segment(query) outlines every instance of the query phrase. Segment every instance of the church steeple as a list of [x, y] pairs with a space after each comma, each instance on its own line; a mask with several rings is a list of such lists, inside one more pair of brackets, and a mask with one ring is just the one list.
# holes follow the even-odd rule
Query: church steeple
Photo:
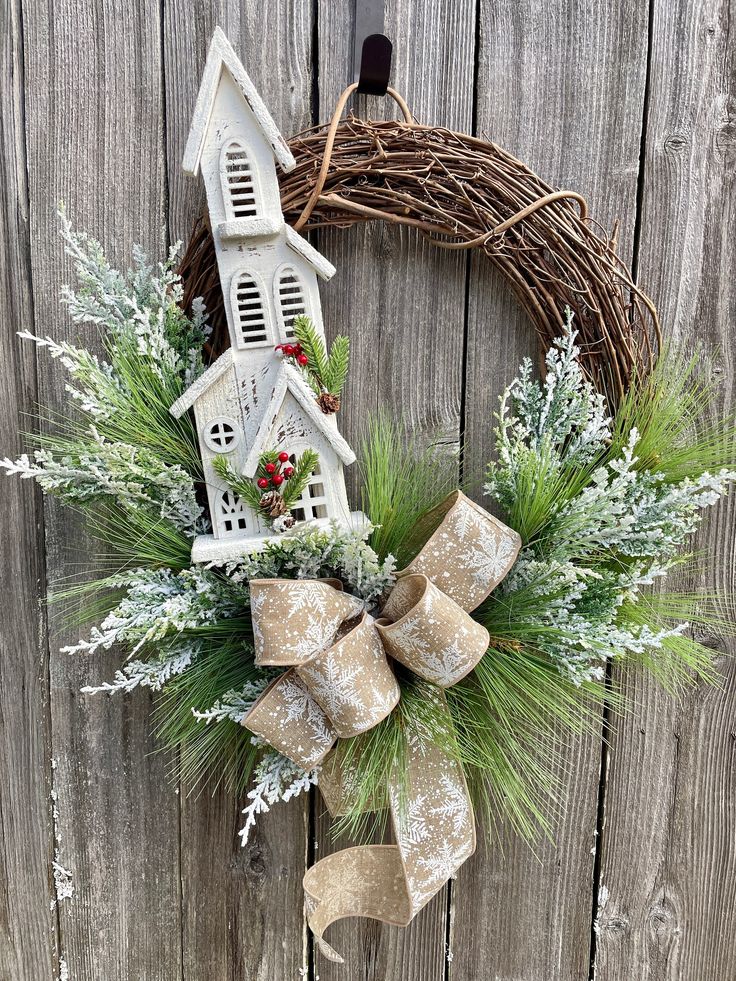
[[295, 167], [295, 159], [222, 31], [217, 27], [211, 43], [184, 157], [184, 171], [203, 176], [231, 344], [230, 349], [172, 405], [171, 412], [178, 417], [194, 407], [212, 522], [212, 534], [199, 536], [191, 553], [195, 562], [230, 557], [258, 548], [273, 535], [273, 527], [266, 514], [239, 498], [224, 482], [213, 466], [216, 456], [226, 456], [232, 469], [252, 480], [262, 454], [277, 449], [291, 457], [308, 449], [317, 453], [319, 459], [302, 500], [292, 510], [293, 520], [352, 527], [366, 519], [349, 511], [342, 466], [354, 462], [355, 455], [339, 433], [335, 416], [324, 414], [303, 372], [282, 361], [275, 348], [292, 340], [294, 317], [305, 314], [324, 338], [318, 278], [329, 280], [336, 272], [331, 263], [283, 221], [276, 166], [288, 171]]

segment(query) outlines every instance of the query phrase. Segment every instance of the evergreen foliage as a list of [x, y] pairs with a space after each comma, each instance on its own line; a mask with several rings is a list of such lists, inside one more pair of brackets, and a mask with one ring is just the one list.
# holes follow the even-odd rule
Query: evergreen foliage
[[[701, 378], [705, 362], [666, 353], [649, 376], [637, 379], [612, 419], [602, 398], [584, 379], [570, 323], [548, 355], [545, 382], [535, 381], [528, 361], [501, 398], [494, 461], [489, 467], [485, 493], [525, 543], [513, 571], [474, 614], [491, 634], [489, 651], [472, 673], [442, 696], [398, 666], [401, 700], [393, 714], [366, 734], [338, 743], [338, 756], [353, 778], [349, 808], [336, 827], [360, 836], [369, 830], [371, 809], [385, 804], [387, 778], [403, 771], [407, 741], [418, 728], [464, 766], [477, 806], [489, 830], [508, 823], [527, 839], [550, 828], [557, 808], [558, 734], [597, 728], [603, 699], [623, 709], [606, 679], [614, 661], [643, 663], [671, 691], [715, 678], [711, 652], [687, 633], [688, 623], [719, 633], [730, 629], [732, 617], [713, 596], [659, 589], [662, 578], [684, 559], [681, 548], [697, 529], [704, 509], [718, 501], [732, 480], [736, 426], [717, 412], [714, 386]], [[190, 565], [191, 539], [207, 527], [196, 496], [201, 467], [192, 421], [173, 418], [167, 409], [201, 371], [206, 319], [201, 307], [188, 319], [182, 312], [173, 255], [155, 269], [136, 251], [133, 270], [123, 275], [110, 268], [97, 242], [72, 231], [63, 218], [63, 233], [81, 285], [63, 293], [75, 322], [100, 329], [104, 360], [82, 347], [24, 334], [62, 363], [74, 411], [50, 418], [34, 452], [2, 463], [7, 472], [30, 478], [88, 517], [88, 527], [99, 548], [97, 577], [93, 581], [61, 584], [56, 597], [81, 603], [78, 622], [99, 624], [68, 649], [79, 656], [120, 645], [127, 655], [112, 680], [89, 685], [87, 692], [127, 692], [143, 685], [157, 693], [155, 725], [163, 746], [176, 748], [174, 772], [192, 786], [208, 778], [243, 793], [255, 771], [256, 785], [249, 793], [244, 838], [258, 813], [311, 787], [320, 773], [302, 773], [259, 742], [239, 723], [272, 676], [254, 665], [248, 583], [254, 578], [338, 578], [375, 613], [394, 576], [422, 547], [422, 519], [457, 483], [458, 460], [422, 442], [382, 414], [368, 421], [361, 445], [362, 504], [372, 523], [364, 536], [333, 528], [301, 530], [235, 562], [205, 568]], [[329, 355], [308, 320], [298, 320], [296, 329], [316, 391], [340, 394], [349, 359], [348, 339], [336, 340]], [[299, 497], [318, 461], [310, 451], [301, 456], [282, 491], [287, 506]], [[234, 491], [258, 508], [262, 491], [219, 458], [215, 469]]]
[[339, 334], [334, 340], [328, 356], [324, 342], [317, 333], [311, 320], [306, 316], [302, 315], [294, 318], [293, 328], [296, 339], [301, 345], [303, 352], [307, 359], [307, 374], [316, 395], [326, 392], [339, 397], [344, 387], [349, 369], [350, 345], [349, 338]]
[[438, 504], [458, 485], [458, 459], [436, 445], [423, 446], [419, 439], [409, 434], [404, 424], [395, 422], [384, 412], [368, 419], [362, 436], [358, 454], [362, 488], [360, 505], [375, 527], [370, 542], [380, 558], [393, 555], [399, 566], [405, 566], [417, 554], [424, 542], [418, 538], [419, 519]]
[[213, 461], [213, 467], [215, 471], [225, 482], [232, 491], [247, 502], [250, 507], [257, 511], [260, 507], [263, 491], [259, 489], [252, 479], [244, 477], [235, 471], [225, 456], [217, 455]]
[[[244, 499], [255, 510], [259, 510], [264, 491], [257, 486], [257, 479], [269, 479], [270, 475], [266, 469], [267, 464], [278, 465], [279, 452], [274, 450], [261, 455], [256, 475], [253, 480], [243, 477], [235, 471], [225, 457], [217, 456], [213, 462], [213, 467], [218, 474], [236, 494]], [[314, 450], [306, 449], [297, 459], [291, 476], [280, 485], [279, 491], [288, 510], [299, 500], [319, 462], [318, 454]]]

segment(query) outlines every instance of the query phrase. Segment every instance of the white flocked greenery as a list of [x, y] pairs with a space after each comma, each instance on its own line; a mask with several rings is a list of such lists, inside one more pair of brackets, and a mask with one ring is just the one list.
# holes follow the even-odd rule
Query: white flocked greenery
[[[0, 464], [8, 473], [31, 479], [85, 516], [90, 542], [102, 546], [97, 577], [58, 588], [55, 597], [75, 610], [83, 635], [64, 650], [88, 658], [95, 674], [99, 652], [120, 651], [122, 660], [110, 680], [92, 678], [84, 693], [128, 693], [143, 687], [156, 694], [155, 727], [163, 745], [177, 749], [174, 772], [190, 783], [210, 776], [246, 796], [244, 843], [258, 815], [318, 783], [319, 772], [305, 773], [258, 741], [240, 723], [273, 674], [255, 667], [248, 585], [256, 577], [309, 578], [335, 576], [373, 612], [394, 580], [397, 563], [406, 564], [421, 545], [411, 537], [420, 517], [456, 484], [457, 460], [421, 444], [384, 416], [368, 421], [361, 451], [363, 507], [373, 524], [359, 534], [329, 528], [301, 530], [268, 545], [261, 553], [222, 565], [191, 566], [191, 538], [206, 530], [201, 491], [201, 466], [192, 419], [175, 420], [167, 409], [205, 368], [202, 351], [209, 332], [201, 303], [185, 314], [174, 249], [163, 264], [154, 265], [137, 249], [131, 271], [123, 274], [110, 267], [98, 242], [72, 230], [62, 212], [62, 233], [79, 285], [62, 293], [72, 319], [84, 336], [78, 345], [20, 332], [65, 368], [70, 406], [63, 414], [47, 413], [32, 450]], [[707, 597], [663, 591], [662, 584], [708, 507], [718, 501], [736, 475], [732, 468], [734, 432], [732, 421], [715, 418], [713, 390], [697, 379], [695, 361], [663, 357], [651, 376], [636, 381], [614, 416], [581, 370], [575, 332], [571, 321], [547, 355], [544, 381], [536, 380], [528, 360], [501, 398], [494, 461], [488, 468], [485, 500], [522, 536], [523, 548], [512, 573], [474, 614], [490, 630], [491, 648], [473, 673], [445, 694], [453, 727], [448, 727], [443, 700], [401, 673], [402, 698], [395, 712], [375, 729], [338, 745], [356, 786], [355, 809], [341, 827], [360, 831], [368, 802], [382, 799], [387, 775], [401, 764], [407, 730], [418, 724], [462, 762], [476, 802], [492, 824], [502, 817], [527, 838], [546, 825], [552, 793], [549, 746], [558, 725], [579, 731], [607, 696], [606, 669], [617, 658], [643, 663], [672, 688], [712, 674], [711, 654], [687, 632], [687, 621], [721, 628]]]
[[574, 329], [569, 319], [564, 334], [547, 353], [545, 381], [534, 381], [528, 359], [502, 397], [496, 434], [498, 458], [489, 468], [485, 492], [507, 513], [515, 516], [523, 512], [526, 519], [517, 522], [526, 543], [515, 566], [498, 592], [512, 604], [518, 592], [540, 599], [537, 645], [575, 683], [604, 677], [605, 664], [615, 657], [656, 651], [686, 631], [686, 622], [654, 630], [649, 624], [629, 621], [625, 615], [645, 587], [650, 587], [680, 561], [679, 549], [698, 526], [704, 509], [722, 497], [736, 472], [726, 468], [673, 482], [663, 473], [638, 467], [637, 448], [641, 434], [633, 426], [623, 446], [612, 451], [612, 419], [607, 415], [604, 399], [583, 376]]

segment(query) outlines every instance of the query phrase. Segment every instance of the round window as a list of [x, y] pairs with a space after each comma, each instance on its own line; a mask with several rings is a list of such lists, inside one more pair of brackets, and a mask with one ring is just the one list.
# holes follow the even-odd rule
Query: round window
[[236, 446], [239, 440], [240, 432], [234, 420], [230, 418], [220, 417], [209, 422], [204, 429], [204, 442], [211, 451], [218, 453], [227, 453], [232, 451]]

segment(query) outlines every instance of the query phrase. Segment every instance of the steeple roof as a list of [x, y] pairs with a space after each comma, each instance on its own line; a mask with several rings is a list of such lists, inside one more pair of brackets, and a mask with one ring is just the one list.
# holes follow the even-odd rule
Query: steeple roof
[[[291, 393], [306, 417], [321, 431], [337, 455], [346, 466], [356, 461], [355, 454], [338, 430], [334, 416], [327, 416], [318, 406], [314, 394], [300, 372], [287, 363], [283, 363], [278, 370], [273, 389], [261, 412], [255, 436], [243, 468], [245, 476], [253, 476], [257, 470], [259, 459], [270, 447], [269, 442], [274, 424], [287, 393]], [[169, 412], [178, 419], [225, 373], [234, 367], [235, 361], [233, 349], [229, 348], [171, 405]]]
[[194, 177], [198, 174], [204, 143], [223, 69], [227, 69], [238, 87], [271, 149], [276, 160], [283, 170], [288, 172], [294, 169], [296, 162], [284, 139], [223, 31], [218, 25], [214, 31], [196, 103], [183, 160], [183, 170]]
[[286, 224], [285, 229], [285, 239], [290, 248], [303, 257], [323, 280], [327, 281], [334, 276], [336, 269], [332, 263], [291, 227]]

